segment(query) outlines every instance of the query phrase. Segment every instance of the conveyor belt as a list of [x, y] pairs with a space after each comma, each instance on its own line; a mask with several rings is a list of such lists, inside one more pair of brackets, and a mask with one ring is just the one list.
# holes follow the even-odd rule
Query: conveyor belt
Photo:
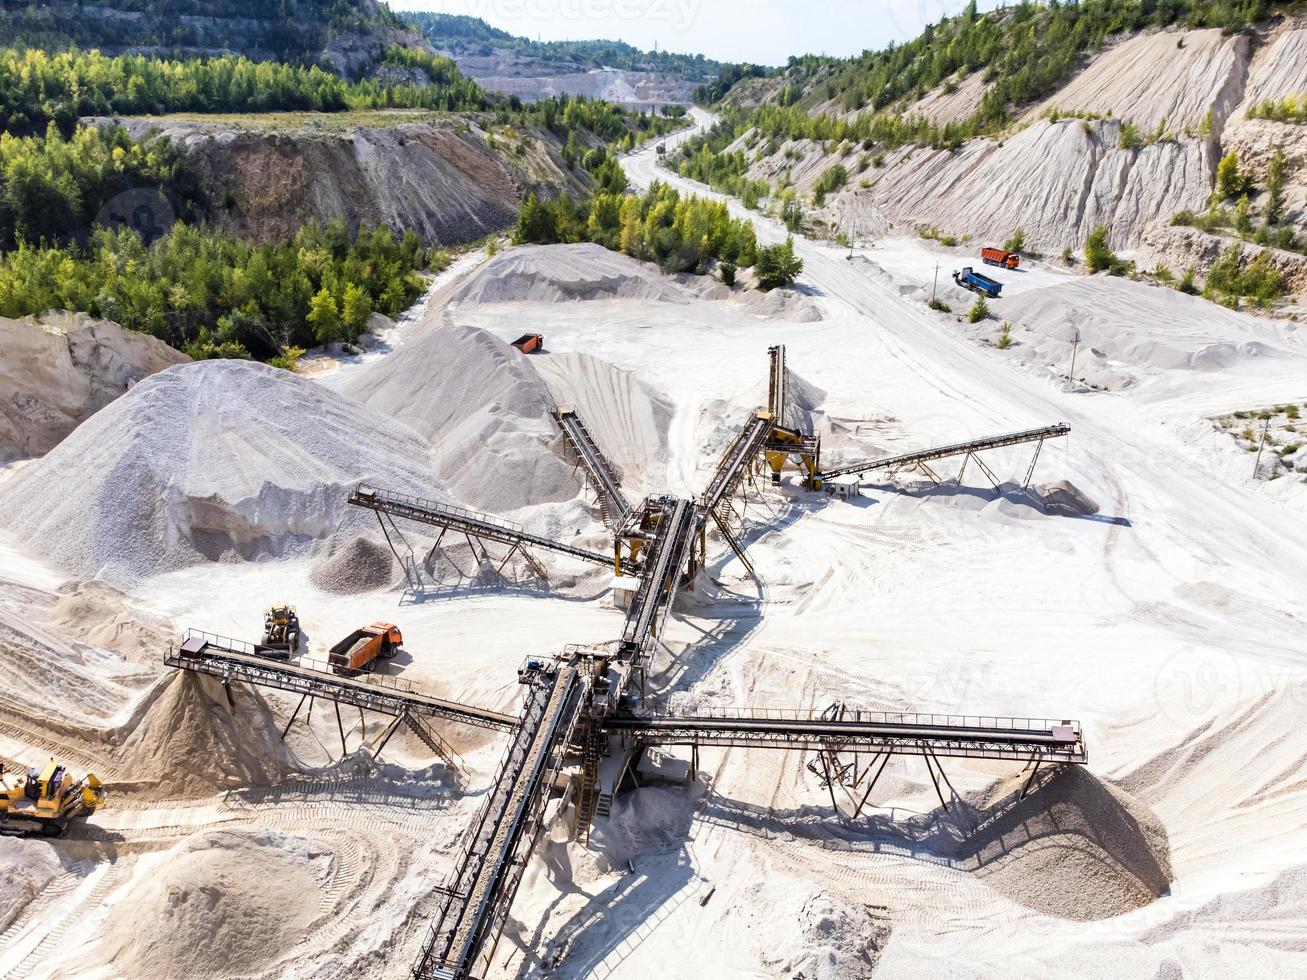
[[579, 713], [582, 688], [580, 675], [570, 666], [562, 666], [552, 678], [538, 677], [531, 685], [519, 727], [503, 760], [494, 787], [476, 819], [455, 872], [444, 890], [446, 898], [413, 972], [414, 978], [462, 978], [481, 974], [479, 969], [492, 953], [524, 871], [527, 858], [543, 828], [541, 820], [546, 796], [554, 782], [549, 776], [562, 761], [562, 753], [554, 750], [567, 744]]
[[640, 584], [628, 612], [623, 635], [623, 647], [634, 653], [643, 650], [650, 636], [655, 634], [660, 621], [660, 611], [665, 611], [679, 582], [680, 570], [697, 526], [694, 501], [667, 498], [652, 549], [645, 562]]
[[769, 394], [768, 405], [769, 411], [777, 422], [783, 423], [785, 419], [786, 399], [786, 381], [785, 348], [783, 344], [769, 348], [770, 371], [769, 380]]
[[700, 499], [700, 507], [704, 512], [714, 510], [724, 497], [730, 494], [745, 473], [750, 462], [764, 446], [775, 421], [768, 412], [758, 412], [750, 420], [727, 449], [707, 489]]
[[615, 529], [620, 527], [632, 508], [612, 472], [612, 468], [605, 456], [601, 453], [589, 431], [572, 407], [560, 407], [555, 413], [556, 420], [605, 506], [610, 525]]
[[828, 480], [835, 477], [881, 469], [896, 469], [945, 458], [980, 451], [1034, 442], [1041, 442], [1045, 439], [1063, 437], [1070, 433], [1070, 425], [1057, 424], [1050, 426], [886, 457], [824, 470], [821, 474], [821, 479]]
[[518, 723], [515, 716], [445, 700], [420, 692], [400, 680], [373, 674], [351, 677], [336, 674], [326, 669], [319, 670], [302, 664], [272, 660], [256, 655], [254, 645], [190, 629], [178, 646], [170, 647], [164, 663], [169, 666], [219, 677], [226, 681], [241, 681], [258, 686], [275, 688], [397, 716], [407, 711], [415, 715], [446, 719], [478, 727], [499, 730], [511, 729]]
[[743, 714], [739, 715], [659, 716], [644, 718], [604, 718], [603, 727], [635, 738], [648, 745], [677, 744], [816, 749], [838, 746], [841, 750], [979, 758], [1026, 758], [1036, 755], [1048, 761], [1082, 764], [1088, 760], [1079, 722], [1038, 719], [988, 718], [860, 712], [854, 717], [835, 720], [815, 716]]
[[521, 544], [542, 548], [607, 567], [613, 565], [611, 557], [529, 533], [519, 526], [495, 517], [470, 511], [440, 502], [360, 485], [348, 498], [348, 503], [378, 512], [434, 526], [468, 533], [484, 539], [508, 545]]

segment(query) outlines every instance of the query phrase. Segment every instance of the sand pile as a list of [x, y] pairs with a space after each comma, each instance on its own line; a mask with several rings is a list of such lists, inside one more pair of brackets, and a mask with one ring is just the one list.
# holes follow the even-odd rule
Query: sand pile
[[0, 459], [10, 456], [36, 456], [48, 452], [84, 420], [120, 396], [142, 378], [176, 364], [187, 362], [189, 358], [151, 336], [126, 330], [114, 323], [69, 316], [62, 330], [33, 323], [0, 318], [0, 347], [6, 354], [0, 361]]
[[115, 733], [118, 759], [125, 779], [158, 786], [152, 795], [162, 798], [201, 796], [239, 786], [269, 786], [284, 777], [292, 765], [286, 748], [279, 738], [280, 728], [264, 698], [246, 685], [233, 685], [234, 708], [230, 705], [221, 682], [215, 678], [181, 671], [165, 676], [144, 709]]
[[324, 591], [344, 595], [354, 594], [388, 588], [396, 584], [402, 572], [386, 544], [361, 536], [342, 546], [334, 548], [329, 554], [318, 561], [311, 574], [311, 581]]
[[406, 424], [431, 441], [433, 466], [455, 497], [480, 510], [503, 514], [529, 504], [572, 499], [579, 490], [578, 479], [557, 451], [561, 437], [550, 414], [553, 400], [529, 359], [485, 330], [461, 325], [436, 329], [397, 350], [344, 386], [343, 393]]
[[745, 308], [762, 317], [783, 319], [793, 322], [816, 322], [823, 319], [822, 312], [811, 298], [794, 289], [779, 288], [764, 292], [751, 290], [734, 294]]
[[47, 885], [61, 870], [57, 854], [48, 843], [0, 836], [0, 933], [4, 932], [17, 916], [40, 895]]
[[532, 359], [532, 363], [557, 404], [574, 406], [606, 458], [616, 467], [629, 496], [661, 486], [664, 480], [668, 447], [667, 434], [675, 408], [672, 402], [632, 373], [588, 354], [566, 353]]
[[1018, 798], [1026, 774], [1018, 774], [997, 784], [976, 802], [980, 825], [939, 850], [1014, 901], [1045, 914], [1081, 921], [1103, 919], [1142, 907], [1167, 892], [1172, 880], [1167, 833], [1160, 821], [1145, 804], [1079, 766], [1059, 769], [1023, 801]]
[[[29, 611], [4, 605], [0, 607], [0, 674], [5, 678], [0, 688], [0, 703], [9, 703], [11, 713], [24, 717], [39, 718], [53, 730], [64, 731], [80, 739], [91, 734], [83, 723], [112, 716], [149, 680], [142, 668], [125, 663], [115, 655], [87, 647], [77, 647], [62, 640], [54, 630], [42, 629]], [[65, 705], [76, 705], [75, 713], [62, 710]]]
[[302, 838], [273, 830], [210, 830], [184, 840], [167, 855], [152, 874], [139, 876], [125, 896], [114, 904], [103, 928], [104, 944], [96, 947], [96, 962], [117, 976], [167, 978], [203, 976], [260, 976], [293, 952], [319, 918], [322, 893], [320, 882], [330, 869], [331, 853]]
[[1069, 481], [1063, 480], [1048, 484], [1038, 485], [1032, 489], [1047, 513], [1065, 516], [1089, 516], [1098, 513], [1100, 507], [1090, 497]]
[[40, 546], [51, 559], [81, 577], [99, 576], [124, 583], [200, 561], [282, 557], [310, 551], [319, 540], [365, 524], [370, 516], [345, 504], [350, 488], [364, 480], [397, 490], [438, 496], [425, 440], [406, 427], [307, 380], [264, 365], [241, 361], [209, 361], [175, 367], [149, 378], [87, 422], [57, 448], [0, 488], [0, 504], [21, 537]]
[[[711, 284], [710, 279], [696, 282], [695, 278], [675, 279], [664, 275], [657, 267], [609, 250], [597, 244], [583, 243], [567, 245], [520, 246], [502, 253], [482, 266], [448, 297], [449, 305], [532, 301], [553, 302], [585, 301], [601, 299], [640, 299], [681, 304], [689, 303], [698, 293], [698, 286]], [[533, 328], [524, 322], [523, 333]]]
[[809, 382], [794, 370], [786, 368], [786, 409], [784, 414], [783, 423], [787, 427], [808, 433], [816, 431], [820, 420], [825, 415], [821, 408], [827, 397], [827, 392]]
[[49, 611], [49, 621], [62, 632], [82, 642], [116, 652], [132, 662], [158, 665], [159, 651], [175, 638], [170, 623], [127, 606], [125, 593], [102, 581], [84, 581], [65, 586]]
[[[868, 980], [872, 977], [880, 955], [889, 939], [891, 930], [887, 921], [868, 907], [849, 904], [820, 892], [803, 898], [796, 909], [793, 902], [786, 902], [782, 919], [771, 934], [782, 956], [766, 956], [763, 962], [777, 966], [780, 974], [817, 980]], [[797, 925], [797, 941], [785, 941]]]
[[1284, 356], [1283, 334], [1270, 322], [1226, 309], [1198, 297], [1119, 279], [1096, 277], [1029, 291], [1003, 300], [1002, 317], [1012, 323], [1014, 346], [1004, 353], [1025, 364], [1065, 372], [1075, 331], [1080, 333], [1075, 376], [1096, 387], [1115, 390], [1144, 376], [1164, 370], [1219, 371], [1256, 357]]

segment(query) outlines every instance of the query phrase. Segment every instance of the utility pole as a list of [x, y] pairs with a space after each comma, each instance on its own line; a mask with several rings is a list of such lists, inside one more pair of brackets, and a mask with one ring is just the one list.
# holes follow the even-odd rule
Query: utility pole
[[1255, 461], [1253, 473], [1253, 478], [1256, 479], [1259, 471], [1262, 453], [1267, 437], [1270, 420], [1270, 415], [1268, 414], [1264, 422], [1264, 426]]
[[936, 301], [937, 283], [938, 279], [939, 263], [936, 261], [934, 273], [934, 279], [932, 287], [932, 291], [931, 304], [933, 305]]
[[851, 229], [849, 236], [849, 251], [848, 260], [851, 261], [854, 256], [854, 231]]
[[1067, 378], [1068, 388], [1074, 387], [1074, 367], [1078, 345], [1081, 338], [1079, 328], [1074, 328], [1073, 337], [1073, 344], [1070, 365]]

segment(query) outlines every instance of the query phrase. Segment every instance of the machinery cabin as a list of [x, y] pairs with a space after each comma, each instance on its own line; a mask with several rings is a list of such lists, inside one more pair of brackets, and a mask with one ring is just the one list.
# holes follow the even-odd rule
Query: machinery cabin
[[102, 782], [92, 773], [76, 781], [65, 767], [51, 759], [43, 766], [8, 775], [0, 766], [0, 833], [59, 837], [71, 820], [80, 814], [92, 812], [104, 802], [106, 795]]
[[264, 632], [260, 652], [266, 655], [277, 656], [284, 652], [280, 659], [287, 659], [299, 647], [300, 627], [295, 607], [288, 604], [280, 604], [266, 610], [264, 616]]

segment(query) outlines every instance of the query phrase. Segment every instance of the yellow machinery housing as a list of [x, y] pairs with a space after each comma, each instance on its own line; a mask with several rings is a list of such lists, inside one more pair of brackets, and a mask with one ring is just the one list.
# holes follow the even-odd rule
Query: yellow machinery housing
[[92, 812], [104, 803], [106, 795], [102, 782], [92, 773], [76, 781], [65, 767], [50, 759], [44, 766], [30, 768], [26, 772], [6, 773], [0, 766], [0, 832], [8, 834], [37, 835], [56, 837], [63, 833], [70, 821], [81, 814]]

